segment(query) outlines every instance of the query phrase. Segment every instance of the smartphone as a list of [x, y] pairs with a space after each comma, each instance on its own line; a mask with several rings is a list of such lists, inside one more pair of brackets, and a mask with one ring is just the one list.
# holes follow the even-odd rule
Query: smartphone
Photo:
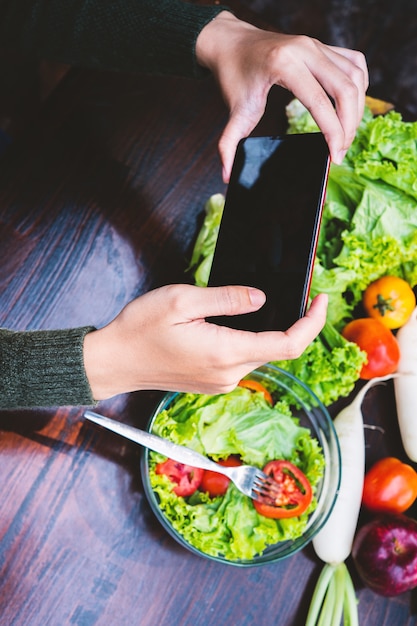
[[251, 137], [241, 140], [237, 149], [227, 193], [209, 280], [208, 286], [242, 285], [260, 288], [266, 295], [266, 303], [259, 311], [241, 315], [210, 318], [212, 322], [238, 329], [255, 331], [272, 330], [285, 330], [305, 314], [307, 305], [329, 170], [329, 152], [323, 133], [308, 133], [276, 137]]

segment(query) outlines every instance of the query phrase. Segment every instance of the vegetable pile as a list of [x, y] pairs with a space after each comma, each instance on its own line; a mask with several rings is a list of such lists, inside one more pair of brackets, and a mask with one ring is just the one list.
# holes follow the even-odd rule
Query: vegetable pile
[[[240, 493], [231, 482], [224, 491], [218, 483], [213, 485], [213, 476], [204, 476], [191, 468], [175, 468], [173, 461], [168, 468], [166, 458], [149, 451], [150, 466], [149, 473], [151, 486], [159, 500], [159, 507], [172, 526], [189, 544], [203, 553], [233, 561], [250, 559], [262, 553], [270, 545], [300, 537], [305, 529], [310, 514], [317, 505], [315, 494], [324, 469], [324, 458], [318, 441], [312, 437], [309, 429], [302, 427], [292, 415], [290, 406], [284, 399], [272, 406], [260, 390], [253, 391], [241, 385], [230, 393], [213, 396], [190, 394], [179, 394], [168, 408], [157, 415], [152, 427], [156, 434], [193, 449], [216, 461], [239, 457], [239, 462], [263, 467], [283, 482], [283, 495], [288, 482], [291, 488], [287, 495], [296, 488], [295, 499], [284, 500], [281, 507], [265, 505], [260, 508], [249, 498]], [[274, 508], [274, 518], [267, 509]]]

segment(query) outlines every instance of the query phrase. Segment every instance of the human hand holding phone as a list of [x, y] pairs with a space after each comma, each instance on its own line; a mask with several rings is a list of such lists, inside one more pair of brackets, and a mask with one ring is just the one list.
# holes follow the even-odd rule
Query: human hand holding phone
[[262, 291], [236, 286], [209, 288], [185, 285], [169, 285], [150, 291], [132, 301], [107, 325], [86, 335], [83, 350], [86, 375], [95, 400], [102, 400], [121, 393], [150, 389], [213, 394], [226, 393], [234, 389], [242, 378], [261, 365], [271, 361], [297, 358], [318, 334], [325, 323], [327, 298], [323, 293], [314, 299], [305, 316], [284, 332], [275, 331], [258, 333], [240, 331], [207, 322], [208, 317], [218, 315], [234, 316], [240, 313], [257, 310], [265, 300]]

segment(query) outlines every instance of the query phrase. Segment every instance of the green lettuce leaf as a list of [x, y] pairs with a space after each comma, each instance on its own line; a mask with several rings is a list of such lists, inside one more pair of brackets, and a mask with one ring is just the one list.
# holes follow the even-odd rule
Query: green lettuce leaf
[[366, 359], [366, 354], [360, 350], [357, 345], [344, 339], [340, 334], [328, 321], [322, 332], [306, 349], [301, 357], [293, 360], [273, 362], [274, 364], [289, 372], [306, 383], [325, 405], [330, 405], [341, 397], [346, 397], [352, 392], [358, 379], [359, 373]]
[[319, 132], [319, 128], [314, 120], [308, 111], [298, 99], [293, 99], [286, 107], [286, 113], [288, 124], [288, 134], [306, 133], [313, 132]]
[[400, 114], [394, 110], [383, 116], [377, 116], [369, 120], [368, 124], [362, 124], [358, 131], [353, 148], [347, 155], [347, 159], [353, 166], [357, 173], [369, 179], [383, 181], [411, 196], [412, 198], [417, 199], [417, 179], [416, 174], [417, 152], [417, 122], [404, 122]]
[[223, 210], [225, 198], [223, 194], [218, 193], [211, 196], [207, 201], [205, 205], [205, 218], [196, 240], [193, 250], [189, 268], [188, 269], [193, 271], [196, 285], [201, 286], [206, 286], [208, 282], [215, 247]]

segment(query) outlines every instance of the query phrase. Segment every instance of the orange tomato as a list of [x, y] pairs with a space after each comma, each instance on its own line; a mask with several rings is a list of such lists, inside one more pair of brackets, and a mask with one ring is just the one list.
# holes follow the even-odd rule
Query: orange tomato
[[396, 329], [404, 325], [409, 318], [416, 305], [416, 298], [412, 289], [408, 283], [400, 277], [394, 276], [383, 276], [370, 284], [364, 292], [362, 300], [365, 311], [371, 317], [377, 319], [388, 328], [392, 329]]
[[349, 341], [356, 343], [367, 355], [367, 361], [363, 366], [360, 373], [360, 378], [367, 380], [380, 376], [384, 376], [395, 372], [398, 366], [400, 356], [400, 352], [398, 343], [391, 331], [378, 320], [373, 318], [361, 318], [349, 322], [342, 331], [342, 335]]
[[268, 390], [259, 382], [251, 379], [243, 379], [239, 382], [238, 386], [247, 388], [253, 391], [259, 392], [263, 394], [266, 401], [272, 405], [273, 405], [273, 401], [272, 396]]
[[417, 497], [417, 472], [409, 465], [394, 457], [386, 457], [375, 463], [365, 475], [362, 501], [365, 507], [370, 511], [374, 512], [401, 513], [405, 511], [413, 504]]

